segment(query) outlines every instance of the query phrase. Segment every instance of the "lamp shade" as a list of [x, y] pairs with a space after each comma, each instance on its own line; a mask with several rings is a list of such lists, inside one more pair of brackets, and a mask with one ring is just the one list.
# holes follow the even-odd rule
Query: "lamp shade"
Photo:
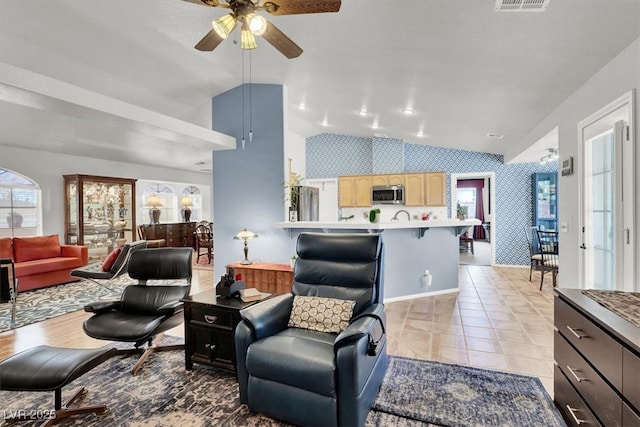
[[212, 21], [212, 27], [218, 36], [225, 40], [227, 37], [236, 26], [236, 19], [234, 15], [230, 13], [221, 17], [216, 20]]
[[243, 230], [234, 236], [235, 241], [236, 240], [241, 240], [252, 239], [257, 237], [259, 236], [255, 233], [244, 228]]
[[180, 205], [184, 207], [189, 207], [194, 206], [190, 197], [185, 195], [186, 196], [183, 196], [180, 202]]
[[251, 30], [247, 28], [243, 28], [241, 31], [241, 41], [240, 45], [241, 49], [249, 50], [258, 48], [257, 47], [257, 43], [254, 35], [251, 31]]
[[163, 205], [159, 197], [155, 194], [152, 195], [148, 197], [146, 205], [148, 206], [155, 207], [162, 207]]
[[260, 15], [253, 13], [249, 13], [246, 17], [250, 31], [255, 35], [260, 36], [264, 34], [267, 28], [268, 23], [266, 19]]

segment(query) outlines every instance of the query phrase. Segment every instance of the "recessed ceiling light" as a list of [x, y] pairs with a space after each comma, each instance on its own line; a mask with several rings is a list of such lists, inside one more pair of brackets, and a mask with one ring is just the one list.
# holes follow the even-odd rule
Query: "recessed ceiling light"
[[498, 139], [503, 139], [504, 137], [504, 135], [500, 134], [489, 133], [485, 136], [487, 136], [487, 138]]
[[427, 137], [427, 135], [422, 131], [418, 131], [415, 135], [418, 137], [422, 138], [423, 137]]
[[358, 114], [361, 116], [367, 116], [368, 114], [368, 113], [365, 107], [363, 107], [359, 110]]
[[301, 102], [298, 107], [301, 110], [305, 110], [306, 106], [304, 102]]
[[372, 123], [371, 128], [374, 129], [379, 129], [379, 125], [377, 120], [376, 120]]
[[402, 111], [403, 113], [407, 115], [411, 115], [415, 114], [415, 110], [414, 110], [411, 108], [404, 108]]
[[328, 127], [329, 125], [328, 121], [325, 117], [321, 123], [322, 126], [324, 127]]

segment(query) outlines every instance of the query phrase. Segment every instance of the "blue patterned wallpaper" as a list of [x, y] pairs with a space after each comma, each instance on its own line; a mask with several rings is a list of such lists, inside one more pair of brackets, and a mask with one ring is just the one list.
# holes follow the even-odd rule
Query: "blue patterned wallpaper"
[[[380, 138], [369, 139], [342, 135], [322, 134], [307, 139], [306, 150], [306, 164], [307, 178], [324, 178], [358, 174], [405, 172], [442, 171], [447, 172], [447, 200], [449, 201], [451, 188], [450, 173], [494, 172], [496, 177], [495, 235], [496, 265], [529, 265], [529, 254], [524, 229], [532, 224], [532, 198], [531, 177], [534, 172], [556, 172], [558, 167], [557, 163], [550, 163], [543, 165], [537, 163], [515, 164], [504, 164], [502, 156], [493, 154], [406, 143], [402, 141]], [[452, 207], [448, 206], [449, 215]]]
[[363, 175], [372, 173], [372, 144], [371, 139], [324, 133], [306, 139], [306, 146], [305, 165], [307, 178], [330, 178], [342, 175]]
[[385, 138], [374, 137], [372, 141], [372, 174], [379, 174], [394, 173], [404, 170], [404, 149], [402, 140]]

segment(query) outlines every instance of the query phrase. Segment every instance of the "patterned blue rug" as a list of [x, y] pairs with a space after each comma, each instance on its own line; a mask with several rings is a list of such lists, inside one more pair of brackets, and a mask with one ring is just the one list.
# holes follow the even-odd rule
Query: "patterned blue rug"
[[[106, 403], [110, 409], [100, 416], [84, 415], [63, 420], [58, 426], [283, 426], [288, 425], [252, 412], [238, 402], [238, 388], [234, 374], [197, 364], [191, 372], [184, 369], [184, 354], [181, 350], [153, 354], [136, 377], [131, 376], [130, 370], [135, 362], [135, 356], [116, 356], [75, 381], [63, 390], [63, 400], [82, 385], [89, 391], [77, 404], [85, 405]], [[539, 380], [535, 378], [441, 363], [396, 357], [391, 357], [391, 362], [375, 404], [366, 421], [367, 426], [564, 426], [562, 419]], [[0, 392], [0, 400], [9, 412], [19, 410], [43, 410], [53, 408], [53, 393]], [[179, 338], [165, 336], [165, 343], [170, 344], [181, 342]], [[30, 422], [20, 426], [34, 426], [40, 423]]]
[[[16, 312], [16, 328], [45, 320], [75, 311], [82, 310], [85, 304], [102, 299], [117, 299], [126, 285], [134, 282], [129, 276], [123, 275], [106, 285], [102, 285], [86, 280], [18, 293]], [[0, 304], [0, 332], [10, 329], [11, 303]]]

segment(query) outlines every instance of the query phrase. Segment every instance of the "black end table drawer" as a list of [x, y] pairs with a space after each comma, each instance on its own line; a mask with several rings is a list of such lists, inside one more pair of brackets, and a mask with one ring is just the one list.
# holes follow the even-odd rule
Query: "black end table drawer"
[[600, 372], [618, 391], [622, 392], [622, 345], [556, 295], [554, 302], [554, 316], [556, 329], [593, 365], [597, 366]]
[[602, 426], [576, 391], [560, 369], [556, 363], [554, 373], [554, 401], [566, 422], [570, 426], [586, 425], [589, 426]]
[[195, 305], [193, 306], [190, 320], [194, 322], [199, 322], [209, 326], [223, 328], [232, 330], [234, 325], [233, 316], [233, 312], [213, 308]]

